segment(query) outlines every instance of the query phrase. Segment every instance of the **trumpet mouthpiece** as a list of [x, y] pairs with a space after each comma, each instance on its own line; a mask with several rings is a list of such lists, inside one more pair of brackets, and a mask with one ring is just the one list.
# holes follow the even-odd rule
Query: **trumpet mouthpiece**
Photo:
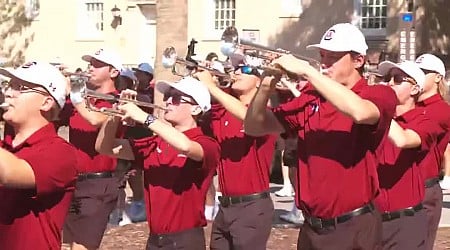
[[0, 106], [0, 108], [4, 108], [3, 109], [8, 107], [11, 105], [7, 103], [1, 103]]

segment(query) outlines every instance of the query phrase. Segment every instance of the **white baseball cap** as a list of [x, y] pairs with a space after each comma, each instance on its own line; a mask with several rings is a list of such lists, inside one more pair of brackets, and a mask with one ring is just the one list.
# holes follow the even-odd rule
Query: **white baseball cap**
[[207, 88], [203, 83], [196, 79], [192, 77], [185, 77], [180, 80], [176, 82], [170, 82], [162, 80], [156, 82], [156, 86], [157, 90], [164, 94], [170, 90], [170, 88], [174, 88], [178, 90], [187, 95], [191, 96], [204, 112], [208, 111], [211, 107], [211, 97], [209, 92]]
[[62, 108], [66, 100], [66, 88], [67, 82], [65, 78], [61, 72], [55, 67], [49, 63], [43, 62], [29, 62], [15, 69], [9, 68], [0, 68], [0, 74], [1, 74], [10, 78], [15, 78], [34, 84], [39, 85], [45, 88], [53, 98], [57, 101], [58, 105]]
[[445, 67], [443, 61], [436, 56], [431, 54], [422, 54], [417, 58], [415, 62], [418, 64], [421, 69], [427, 70], [434, 71], [445, 77], [446, 72]]
[[90, 62], [93, 58], [97, 60], [105, 63], [112, 66], [117, 70], [121, 71], [123, 68], [121, 57], [116, 53], [110, 50], [106, 49], [99, 49], [94, 53], [90, 55], [83, 55], [81, 59], [87, 62]]
[[153, 74], [154, 72], [154, 70], [152, 66], [148, 63], [140, 63], [138, 66], [138, 68], [131, 68], [135, 71], [140, 71], [145, 72], [149, 74]]
[[337, 52], [344, 52], [351, 51], [356, 52], [362, 55], [366, 55], [368, 47], [364, 36], [362, 32], [355, 26], [349, 23], [340, 23], [334, 25], [325, 32], [319, 44], [308, 45], [307, 48], [318, 48], [330, 51]]
[[379, 68], [379, 73], [384, 76], [385, 75], [392, 69], [394, 68], [398, 68], [399, 69], [414, 79], [422, 91], [425, 81], [425, 75], [423, 72], [415, 62], [411, 61], [404, 61], [400, 63], [397, 64], [390, 61], [384, 61], [379, 64], [378, 70]]

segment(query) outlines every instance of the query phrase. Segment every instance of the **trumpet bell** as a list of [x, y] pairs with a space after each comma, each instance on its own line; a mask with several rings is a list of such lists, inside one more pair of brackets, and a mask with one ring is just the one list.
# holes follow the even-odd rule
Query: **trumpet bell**
[[239, 41], [239, 37], [237, 29], [233, 26], [228, 26], [230, 27], [225, 28], [224, 32], [222, 34], [221, 40], [227, 43], [237, 44]]
[[235, 44], [226, 42], [223, 41], [220, 46], [220, 50], [222, 54], [228, 57], [229, 57], [236, 52], [236, 48], [237, 49]]
[[239, 42], [239, 37], [238, 32], [236, 28], [232, 26], [228, 26], [224, 31], [221, 38], [222, 42], [220, 48], [222, 54], [228, 57], [232, 55], [236, 51], [237, 47], [237, 45]]
[[177, 53], [174, 47], [170, 46], [171, 47], [167, 47], [163, 52], [162, 60], [162, 64], [164, 68], [172, 68], [176, 63], [177, 57]]

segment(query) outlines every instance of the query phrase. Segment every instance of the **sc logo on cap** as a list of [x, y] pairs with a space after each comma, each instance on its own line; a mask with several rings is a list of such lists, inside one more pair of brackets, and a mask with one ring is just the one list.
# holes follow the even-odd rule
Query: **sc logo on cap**
[[25, 68], [29, 68], [37, 64], [36, 62], [29, 62], [24, 64], [20, 67]]
[[333, 38], [335, 31], [336, 30], [332, 29], [328, 31], [327, 32], [324, 37], [324, 40], [331, 40]]
[[104, 50], [102, 49], [100, 49], [93, 54], [97, 55], [102, 54], [100, 53]]
[[417, 58], [416, 63], [422, 63], [422, 62], [424, 58], [423, 56], [419, 56], [421, 57]]

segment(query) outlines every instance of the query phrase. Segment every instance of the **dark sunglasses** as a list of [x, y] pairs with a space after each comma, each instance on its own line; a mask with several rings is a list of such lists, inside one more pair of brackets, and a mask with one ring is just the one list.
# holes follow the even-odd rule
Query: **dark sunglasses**
[[16, 91], [20, 93], [33, 92], [35, 92], [46, 96], [50, 95], [47, 91], [36, 89], [37, 87], [41, 87], [39, 86], [30, 86], [20, 83], [22, 82], [16, 81], [9, 81], [5, 86], [5, 90], [10, 89], [14, 91]]
[[165, 103], [170, 97], [172, 98], [171, 101], [172, 104], [177, 106], [181, 104], [182, 103], [187, 103], [193, 105], [198, 105], [189, 97], [181, 95], [183, 94], [177, 93], [167, 92], [169, 93], [165, 94], [164, 93], [163, 100]]
[[246, 65], [240, 65], [242, 66], [238, 66], [235, 68], [235, 72], [236, 71], [240, 69], [240, 71], [244, 74], [259, 76], [260, 75], [257, 69], [254, 67]]
[[397, 84], [397, 85], [402, 83], [403, 82], [408, 82], [414, 85], [416, 85], [417, 84], [415, 80], [412, 78], [408, 77], [398, 74], [392, 75], [388, 74], [388, 75], [383, 76], [383, 81], [387, 83], [389, 83], [393, 78], [394, 83]]

